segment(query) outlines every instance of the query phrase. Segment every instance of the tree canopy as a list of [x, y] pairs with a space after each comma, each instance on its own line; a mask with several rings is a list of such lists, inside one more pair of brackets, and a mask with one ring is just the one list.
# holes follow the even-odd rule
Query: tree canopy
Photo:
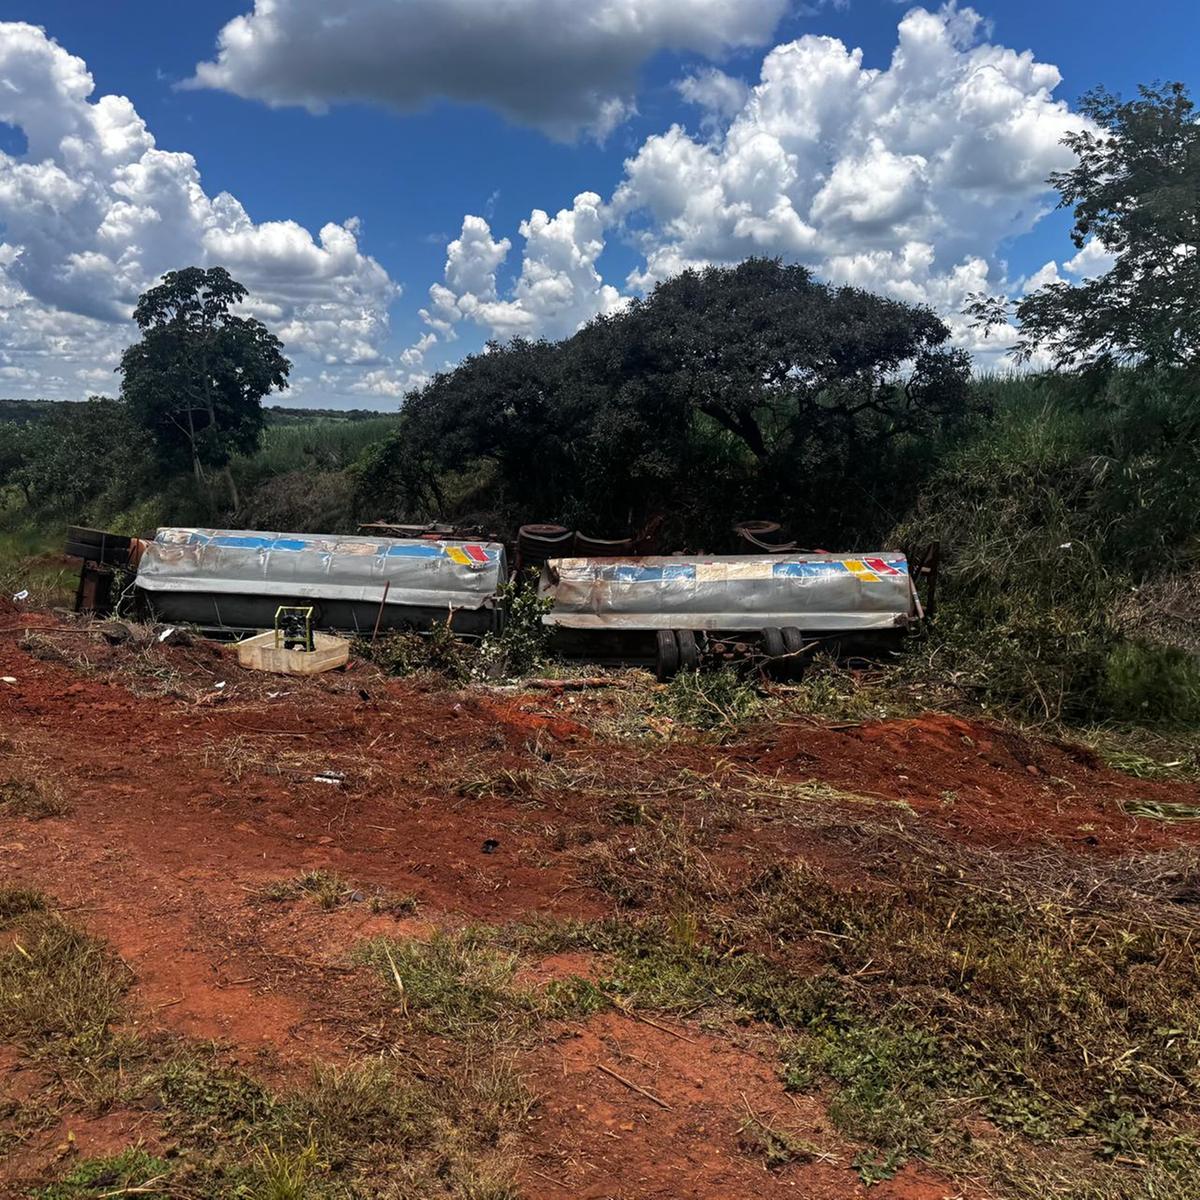
[[151, 434], [161, 464], [169, 468], [189, 464], [197, 479], [203, 479], [205, 468], [224, 470], [232, 490], [228, 464], [234, 453], [249, 453], [258, 447], [264, 425], [261, 400], [272, 390], [285, 388], [291, 364], [282, 352], [282, 343], [259, 321], [232, 311], [247, 298], [247, 289], [222, 268], [190, 267], [166, 273], [161, 283], [142, 294], [133, 314], [143, 338], [123, 352], [119, 370], [123, 377], [122, 395], [135, 419]]
[[[1139, 98], [1128, 102], [1100, 88], [1085, 95], [1079, 109], [1094, 125], [1063, 139], [1078, 159], [1070, 169], [1052, 175], [1049, 181], [1060, 193], [1059, 208], [1074, 208], [1073, 243], [1080, 248], [1093, 242], [1116, 259], [1107, 272], [1077, 284], [1053, 281], [1022, 298], [1014, 310], [1020, 333], [1018, 355], [1028, 360], [1037, 350], [1049, 353], [1057, 367], [1107, 369], [1122, 365], [1194, 372], [1200, 364], [1200, 130], [1193, 103], [1183, 83], [1139, 88]], [[1006, 320], [1004, 303], [977, 297], [968, 309], [984, 326]]]
[[[762, 512], [811, 519], [813, 497], [822, 492], [822, 511], [859, 509], [886, 462], [894, 463], [906, 436], [941, 428], [969, 411], [967, 355], [948, 346], [949, 329], [929, 309], [817, 281], [805, 267], [753, 258], [737, 266], [685, 271], [615, 314], [597, 319], [558, 343], [520, 340], [488, 347], [408, 397], [398, 430], [369, 456], [359, 475], [362, 492], [395, 511], [430, 514], [456, 504], [499, 508], [520, 520], [554, 519], [611, 532], [632, 529], [656, 514], [718, 521]], [[484, 480], [486, 495], [465, 485], [465, 477]]]

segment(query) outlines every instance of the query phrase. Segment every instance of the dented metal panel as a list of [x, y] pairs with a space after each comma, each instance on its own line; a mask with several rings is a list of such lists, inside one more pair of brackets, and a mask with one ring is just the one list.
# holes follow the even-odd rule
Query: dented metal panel
[[142, 554], [136, 584], [147, 592], [299, 598], [405, 607], [476, 610], [491, 604], [507, 574], [504, 547], [492, 542], [469, 543], [414, 539], [179, 528], [162, 528]]
[[794, 626], [812, 634], [904, 628], [919, 613], [905, 555], [895, 550], [857, 555], [831, 554], [709, 557], [573, 558], [552, 560], [543, 570], [540, 591], [554, 602], [544, 620], [548, 625], [571, 629], [750, 631], [772, 626]]

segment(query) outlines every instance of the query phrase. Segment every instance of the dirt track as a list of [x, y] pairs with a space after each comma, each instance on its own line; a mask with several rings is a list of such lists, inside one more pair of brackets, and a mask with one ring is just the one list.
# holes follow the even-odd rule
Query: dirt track
[[[1066, 844], [1090, 855], [1165, 847], [1198, 837], [1190, 826], [1135, 822], [1120, 807], [1124, 797], [1197, 802], [1197, 788], [1140, 782], [1108, 771], [1086, 751], [1039, 742], [946, 715], [832, 728], [801, 716], [728, 744], [606, 740], [591, 731], [613, 696], [430, 690], [358, 666], [313, 680], [285, 680], [242, 672], [228, 653], [203, 644], [153, 650], [133, 675], [79, 670], [18, 648], [22, 629], [40, 626], [45, 643], [75, 654], [79, 636], [35, 615], [0, 636], [0, 698], [0, 778], [31, 771], [60, 780], [74, 805], [70, 815], [34, 822], [0, 816], [0, 879], [41, 887], [87, 927], [110, 940], [138, 977], [134, 995], [143, 1026], [230, 1043], [245, 1063], [285, 1075], [317, 1059], [339, 1061], [376, 1033], [362, 970], [346, 966], [347, 950], [365, 936], [419, 934], [433, 925], [500, 924], [541, 913], [594, 918], [614, 911], [611, 898], [577, 881], [578, 846], [615, 835], [589, 796], [564, 788], [548, 803], [471, 785], [546, 765], [602, 771], [608, 788], [675, 773], [749, 772], [767, 783], [820, 781], [884, 804], [899, 801], [949, 838], [987, 846]], [[846, 1197], [867, 1194], [848, 1167], [855, 1151], [831, 1131], [819, 1098], [786, 1095], [768, 1047], [752, 1028], [725, 1035], [671, 1022], [652, 1024], [611, 1011], [557, 1034], [529, 1054], [525, 1070], [539, 1100], [525, 1145], [523, 1183], [529, 1197]], [[852, 874], [854, 851], [801, 822], [765, 819], [729, 834], [720, 852], [747, 865], [804, 856]], [[362, 890], [416, 897], [420, 915], [397, 918], [356, 902], [325, 913], [313, 904], [266, 905], [254, 899], [263, 886], [314, 868], [330, 868]], [[144, 1114], [113, 1113], [97, 1120], [78, 1118], [33, 1139], [12, 1159], [8, 1178], [44, 1169], [68, 1127], [85, 1156], [156, 1135]], [[739, 1144], [737, 1130], [749, 1109], [828, 1149], [828, 1159], [769, 1172]], [[912, 1166], [870, 1191], [879, 1200], [931, 1200], [961, 1191]], [[656, 1104], [595, 1068], [607, 1062], [665, 1102]], [[119, 668], [125, 652], [84, 639], [90, 659]], [[588, 973], [588, 962], [547, 960], [544, 975]], [[21, 1088], [21, 1065], [5, 1058], [1, 1091]], [[342, 772], [340, 784], [314, 780], [321, 771]]]

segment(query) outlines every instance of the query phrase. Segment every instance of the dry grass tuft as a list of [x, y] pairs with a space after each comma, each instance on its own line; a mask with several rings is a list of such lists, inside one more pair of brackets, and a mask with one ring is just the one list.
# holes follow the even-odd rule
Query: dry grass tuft
[[21, 817], [33, 821], [66, 815], [72, 811], [61, 786], [47, 779], [33, 781], [25, 779], [11, 779], [0, 782], [0, 814]]

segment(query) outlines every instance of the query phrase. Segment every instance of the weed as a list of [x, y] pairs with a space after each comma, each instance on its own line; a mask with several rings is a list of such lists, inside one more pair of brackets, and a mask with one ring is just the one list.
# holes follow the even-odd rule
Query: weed
[[29, 913], [44, 912], [47, 907], [46, 899], [40, 892], [16, 886], [2, 885], [0, 889], [0, 928], [3, 928], [16, 919]]
[[652, 824], [634, 826], [626, 836], [613, 841], [594, 843], [580, 852], [581, 880], [611, 895], [623, 907], [644, 907], [656, 901], [666, 900], [676, 909], [710, 902], [725, 891], [724, 879], [708, 859], [693, 827], [673, 818], [664, 818]]
[[788, 1132], [773, 1125], [752, 1113], [746, 1117], [739, 1128], [739, 1140], [745, 1150], [761, 1157], [768, 1168], [776, 1169], [798, 1162], [811, 1162], [822, 1154], [818, 1148]]
[[390, 1140], [403, 1145], [415, 1144], [430, 1135], [432, 1118], [429, 1096], [380, 1060], [371, 1059], [341, 1067], [321, 1064], [315, 1067], [310, 1083], [283, 1103], [284, 1123], [294, 1130], [306, 1132], [335, 1169], [366, 1160], [373, 1144]]
[[68, 814], [72, 809], [59, 786], [46, 780], [33, 781], [23, 780], [0, 781], [0, 813], [10, 816], [19, 816], [31, 821], [35, 821]]
[[681, 724], [705, 731], [723, 730], [730, 733], [761, 713], [764, 699], [752, 683], [731, 666], [714, 671], [680, 671], [665, 690], [657, 696], [655, 706], [660, 715], [666, 716]]
[[175, 1193], [171, 1183], [172, 1168], [169, 1163], [138, 1148], [131, 1148], [111, 1157], [86, 1160], [77, 1165], [60, 1181], [36, 1192], [36, 1200], [96, 1200], [100, 1197], [140, 1197], [144, 1200], [169, 1200]]
[[[181, 1153], [167, 1166], [135, 1149], [111, 1159], [84, 1162], [39, 1195], [39, 1200], [82, 1200], [86, 1196], [237, 1196], [255, 1200], [327, 1197], [331, 1200], [376, 1193], [384, 1180], [396, 1195], [423, 1197], [450, 1195], [502, 1198], [517, 1197], [506, 1140], [528, 1118], [532, 1102], [501, 1043], [509, 1028], [528, 1015], [592, 1011], [604, 999], [584, 981], [570, 981], [544, 995], [514, 985], [515, 957], [493, 948], [490, 962], [479, 940], [412, 953], [387, 951], [432, 1026], [471, 1035], [451, 1069], [428, 1076], [371, 1059], [338, 1067], [318, 1066], [307, 1085], [276, 1092], [230, 1064], [217, 1046], [191, 1046], [166, 1038], [148, 1042], [120, 1032], [129, 973], [103, 945], [47, 912], [39, 894], [8, 887], [0, 895], [11, 946], [0, 957], [0, 1038], [15, 1041], [34, 1057], [49, 1061], [72, 1092], [85, 1080], [87, 1093], [152, 1111]], [[453, 995], [456, 980], [464, 983], [465, 1000]]]
[[418, 898], [410, 894], [393, 893], [385, 890], [379, 890], [372, 895], [369, 900], [369, 907], [371, 912], [377, 914], [387, 914], [398, 918], [417, 914], [421, 908]]
[[478, 677], [491, 679], [521, 677], [540, 667], [549, 654], [550, 630], [541, 619], [552, 607], [552, 599], [538, 594], [536, 571], [529, 571], [527, 579], [512, 578], [497, 589], [498, 598], [504, 609], [505, 618], [499, 633], [485, 636], [474, 672]]
[[[684, 1013], [723, 1012], [735, 1020], [764, 1020], [784, 1032], [781, 1075], [791, 1091], [831, 1082], [830, 1115], [837, 1128], [868, 1145], [855, 1164], [865, 1182], [887, 1178], [911, 1155], [926, 1157], [948, 1172], [991, 1173], [997, 1196], [1033, 1196], [1037, 1188], [1016, 1178], [1044, 1153], [1048, 1172], [1077, 1159], [1075, 1185], [1045, 1194], [1101, 1200], [1185, 1196], [1200, 1185], [1200, 1155], [1191, 1133], [1200, 1069], [1200, 963], [1194, 943], [1200, 925], [1191, 906], [1200, 889], [1200, 871], [1193, 856], [1172, 853], [1109, 864], [969, 851], [904, 835], [888, 843], [880, 832], [866, 857], [882, 870], [850, 889], [805, 866], [774, 869], [738, 887], [702, 874], [687, 887], [713, 898], [673, 916], [592, 924], [540, 922], [505, 933], [512, 945], [549, 949], [586, 948], [606, 956], [600, 991], [621, 1005]], [[1158, 1182], [1154, 1191], [1124, 1190], [1117, 1161], [1143, 1163]], [[984, 1116], [998, 1132], [981, 1140], [967, 1119]], [[673, 889], [653, 890], [655, 907], [671, 913]], [[1012, 1143], [1011, 1161], [996, 1149]]]
[[56, 915], [29, 906], [30, 901], [24, 898], [25, 912], [8, 920], [12, 933], [10, 948], [0, 955], [0, 1036], [19, 1042], [35, 1053], [86, 1074], [94, 1073], [114, 1053], [115, 1045], [110, 1031], [121, 1015], [124, 995], [131, 980], [127, 969], [101, 942], [73, 928]]
[[307, 1200], [311, 1195], [309, 1179], [322, 1166], [316, 1144], [311, 1140], [298, 1150], [287, 1147], [281, 1139], [276, 1146], [262, 1146], [255, 1157], [254, 1169], [257, 1179], [252, 1192], [254, 1200]]
[[489, 931], [468, 929], [450, 933], [437, 931], [429, 941], [374, 939], [357, 950], [359, 958], [376, 966], [390, 986], [400, 1010], [431, 1032], [458, 1039], [507, 1023], [525, 1021], [542, 1007], [541, 999], [533, 990], [517, 986], [514, 981], [519, 962], [517, 956], [495, 948]]
[[292, 880], [282, 880], [265, 886], [259, 893], [263, 899], [276, 902], [284, 902], [305, 897], [312, 898], [324, 911], [330, 911], [347, 902], [354, 890], [334, 872], [318, 869], [303, 872]]
[[277, 1131], [281, 1122], [279, 1102], [264, 1087], [247, 1075], [224, 1066], [216, 1048], [184, 1047], [165, 1060], [145, 1081], [146, 1092], [156, 1099], [164, 1114], [164, 1124], [169, 1131], [191, 1144], [210, 1145], [214, 1137], [242, 1139]]
[[352, 648], [355, 655], [374, 663], [390, 675], [407, 676], [429, 672], [457, 685], [470, 681], [478, 653], [478, 645], [459, 639], [454, 633], [448, 620], [434, 624], [427, 633], [412, 631], [387, 631], [374, 638], [360, 637], [353, 639]]

